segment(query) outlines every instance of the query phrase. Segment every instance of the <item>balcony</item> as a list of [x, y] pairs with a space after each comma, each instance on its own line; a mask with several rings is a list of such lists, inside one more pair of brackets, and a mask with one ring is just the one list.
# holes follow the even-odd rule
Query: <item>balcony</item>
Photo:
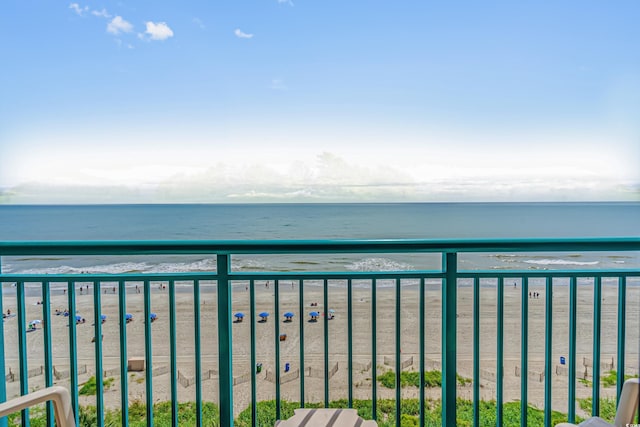
[[[278, 419], [288, 418], [296, 407], [353, 407], [380, 425], [553, 425], [562, 420], [573, 422], [590, 415], [606, 415], [618, 399], [625, 376], [638, 376], [640, 341], [640, 238], [551, 240], [247, 241], [113, 242], [0, 242], [0, 265], [34, 259], [64, 263], [94, 257], [113, 257], [114, 262], [153, 259], [176, 260], [196, 256], [212, 260], [186, 272], [159, 266], [156, 272], [129, 271], [110, 274], [81, 271], [3, 272], [0, 310], [4, 314], [0, 356], [0, 402], [55, 384], [69, 388], [77, 425], [138, 425], [140, 418], [148, 425], [272, 425]], [[622, 261], [619, 268], [584, 269], [598, 264], [589, 262], [530, 264], [538, 268], [474, 269], [474, 256], [488, 254], [494, 257], [527, 257], [546, 260], [589, 255]], [[51, 405], [42, 410], [26, 410], [10, 418], [28, 426], [30, 418], [46, 417], [49, 426], [54, 424]], [[289, 258], [287, 271], [271, 271], [259, 262], [263, 255]], [[363, 258], [369, 261], [347, 271], [343, 261]], [[407, 269], [401, 260], [410, 255], [421, 269]], [[397, 260], [380, 266], [377, 259]]]

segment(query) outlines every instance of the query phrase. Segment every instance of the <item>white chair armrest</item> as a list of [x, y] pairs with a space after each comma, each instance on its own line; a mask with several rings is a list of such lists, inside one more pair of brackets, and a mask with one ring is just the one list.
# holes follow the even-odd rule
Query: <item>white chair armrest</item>
[[0, 418], [4, 417], [10, 414], [30, 407], [42, 403], [49, 401], [53, 401], [56, 424], [61, 427], [76, 427], [74, 414], [71, 405], [71, 401], [69, 393], [66, 388], [59, 386], [53, 386], [21, 396], [0, 404]]
[[640, 397], [640, 378], [631, 378], [624, 382], [623, 388], [621, 394], [616, 413], [614, 424], [617, 427], [633, 423], [633, 418], [638, 410]]

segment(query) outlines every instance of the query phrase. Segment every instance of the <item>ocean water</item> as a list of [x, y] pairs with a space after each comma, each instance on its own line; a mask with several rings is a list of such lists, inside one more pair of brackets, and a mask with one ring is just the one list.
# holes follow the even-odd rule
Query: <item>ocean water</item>
[[[0, 205], [0, 241], [34, 240], [172, 240], [387, 239], [620, 237], [640, 236], [640, 203], [418, 203], [414, 204], [343, 204], [103, 205], [22, 206]], [[136, 272], [208, 271], [215, 270], [215, 258], [206, 256], [92, 257], [53, 257], [2, 258], [3, 273], [113, 273]], [[440, 257], [436, 254], [335, 254], [337, 255], [237, 256], [233, 258], [233, 269], [249, 271], [345, 271], [408, 270], [440, 267]], [[633, 268], [640, 266], [640, 253], [610, 254], [592, 253], [506, 254], [461, 254], [460, 267], [466, 269]]]

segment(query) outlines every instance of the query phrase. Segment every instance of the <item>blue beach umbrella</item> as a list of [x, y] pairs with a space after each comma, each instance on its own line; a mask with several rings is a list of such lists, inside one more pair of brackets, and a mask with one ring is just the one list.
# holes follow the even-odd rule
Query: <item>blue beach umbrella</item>
[[102, 321], [106, 321], [107, 317], [106, 315], [102, 314], [100, 317]]
[[267, 312], [263, 312], [259, 314], [259, 317], [264, 318], [265, 318], [269, 316], [269, 313]]
[[82, 316], [78, 315], [76, 315], [75, 318], [76, 321], [80, 321], [82, 320]]
[[312, 311], [314, 312], [310, 312], [309, 315], [312, 317], [318, 317], [319, 315], [320, 314], [316, 311]]
[[335, 311], [334, 309], [329, 309], [328, 312], [332, 314], [336, 312]]
[[244, 313], [240, 312], [236, 312], [234, 316], [237, 318], [241, 319], [245, 317]]
[[125, 318], [125, 320], [133, 320], [133, 315], [129, 313], [126, 313]]
[[284, 317], [286, 318], [290, 318], [294, 317], [294, 313], [290, 312], [286, 312], [285, 314], [284, 312]]
[[157, 314], [155, 313], [150, 313], [150, 319], [152, 320], [156, 320], [157, 318]]

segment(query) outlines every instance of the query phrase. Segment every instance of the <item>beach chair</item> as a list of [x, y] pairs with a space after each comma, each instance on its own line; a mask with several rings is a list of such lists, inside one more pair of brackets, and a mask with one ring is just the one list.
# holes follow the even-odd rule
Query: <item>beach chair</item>
[[21, 396], [0, 404], [0, 419], [8, 415], [27, 408], [49, 401], [53, 402], [55, 420], [58, 427], [76, 427], [75, 420], [71, 404], [71, 400], [69, 392], [66, 388], [59, 386], [53, 386]]
[[640, 378], [632, 378], [624, 382], [617, 409], [615, 419], [613, 424], [607, 422], [599, 417], [592, 417], [577, 425], [576, 424], [566, 423], [557, 424], [556, 427], [613, 427], [623, 427], [633, 425], [634, 416], [637, 414], [640, 403]]
[[355, 409], [331, 409], [327, 408], [317, 409], [307, 409], [300, 408], [294, 410], [294, 416], [286, 420], [280, 420], [275, 422], [275, 427], [323, 427], [327, 426], [342, 427], [377, 427], [377, 422], [370, 420], [366, 421], [359, 417]]

